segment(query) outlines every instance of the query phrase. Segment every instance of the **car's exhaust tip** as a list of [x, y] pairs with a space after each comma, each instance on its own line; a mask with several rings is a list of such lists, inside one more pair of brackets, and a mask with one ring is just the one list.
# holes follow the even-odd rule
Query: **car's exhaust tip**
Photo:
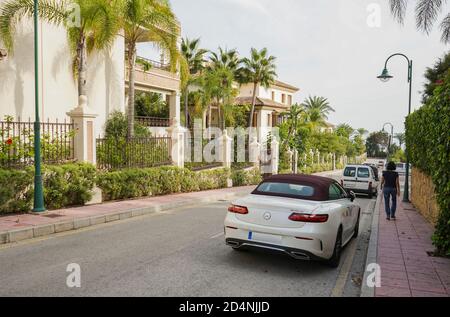
[[299, 252], [294, 251], [289, 253], [290, 256], [296, 259], [303, 260], [308, 260], [309, 262], [310, 258], [310, 257], [304, 253], [300, 252]]
[[227, 245], [232, 247], [235, 248], [239, 247], [240, 245], [240, 243], [235, 241], [226, 241], [226, 243]]

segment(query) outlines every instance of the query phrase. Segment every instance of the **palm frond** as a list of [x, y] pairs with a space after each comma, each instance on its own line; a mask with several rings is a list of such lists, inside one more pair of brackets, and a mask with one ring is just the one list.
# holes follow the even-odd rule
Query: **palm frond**
[[428, 35], [431, 31], [433, 26], [441, 10], [443, 4], [443, 0], [419, 0], [415, 10], [416, 14], [416, 20], [417, 28], [423, 31]]
[[443, 20], [440, 25], [441, 33], [442, 31], [441, 41], [446, 44], [450, 43], [450, 14], [448, 14]]
[[390, 8], [393, 15], [398, 21], [399, 23], [403, 24], [407, 8], [407, 0], [390, 0]]
[[[7, 50], [12, 54], [14, 50], [14, 37], [17, 25], [22, 18], [32, 18], [34, 11], [34, 0], [9, 0], [0, 5], [0, 38], [3, 42]], [[39, 0], [39, 10], [38, 14], [40, 19], [57, 25], [63, 23], [67, 16], [66, 5], [66, 1], [50, 0]]]

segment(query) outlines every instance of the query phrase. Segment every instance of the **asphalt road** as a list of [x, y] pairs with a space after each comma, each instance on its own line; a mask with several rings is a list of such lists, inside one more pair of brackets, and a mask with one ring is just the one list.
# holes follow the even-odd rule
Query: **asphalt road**
[[[271, 297], [284, 296], [358, 296], [359, 286], [357, 277], [363, 274], [368, 232], [374, 200], [360, 197], [357, 201], [365, 212], [362, 221], [360, 238], [345, 248], [340, 269], [332, 269], [320, 263], [298, 261], [284, 255], [265, 251], [235, 252], [224, 244], [223, 223], [228, 202], [222, 202], [166, 212], [49, 237], [6, 246], [0, 248], [0, 296], [224, 296], [267, 296]], [[70, 263], [79, 264], [81, 269], [81, 288], [69, 288], [65, 282], [69, 274], [66, 270]]]

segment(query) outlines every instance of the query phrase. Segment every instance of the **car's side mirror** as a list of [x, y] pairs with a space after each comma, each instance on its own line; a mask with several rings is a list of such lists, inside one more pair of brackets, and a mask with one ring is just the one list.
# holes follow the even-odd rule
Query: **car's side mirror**
[[353, 191], [349, 191], [349, 197], [352, 203], [353, 202], [357, 199], [355, 198], [357, 198], [355, 193]]

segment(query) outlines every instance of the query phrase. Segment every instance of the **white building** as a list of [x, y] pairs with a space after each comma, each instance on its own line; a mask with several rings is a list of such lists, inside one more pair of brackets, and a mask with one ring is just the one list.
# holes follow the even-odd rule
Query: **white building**
[[[67, 41], [66, 30], [62, 27], [57, 27], [40, 21], [39, 26], [39, 72], [40, 115], [42, 120], [61, 121], [68, 119], [66, 113], [75, 108], [78, 104], [77, 84], [72, 72], [72, 58]], [[34, 120], [35, 113], [34, 94], [34, 54], [33, 27], [31, 21], [23, 21], [16, 30], [14, 48], [14, 54], [0, 59], [0, 121], [7, 115], [24, 120]], [[94, 133], [97, 137], [102, 134], [105, 121], [110, 113], [117, 110], [125, 113], [127, 104], [127, 72], [125, 58], [125, 41], [122, 36], [118, 36], [110, 50], [96, 53], [89, 57], [87, 78], [88, 82], [88, 105], [92, 112], [98, 115], [94, 120]], [[136, 91], [151, 91], [163, 94], [170, 107], [170, 117], [160, 121], [155, 125], [164, 127], [163, 132], [161, 128], [156, 128], [157, 134], [165, 133], [165, 127], [170, 124], [170, 119], [177, 118], [179, 123], [180, 109], [179, 98], [180, 82], [179, 75], [167, 71], [167, 66], [159, 62], [152, 62], [153, 66], [149, 71], [145, 71], [138, 67], [136, 74]], [[0, 5], [7, 1], [0, 0]], [[4, 48], [0, 41], [0, 49]]]

